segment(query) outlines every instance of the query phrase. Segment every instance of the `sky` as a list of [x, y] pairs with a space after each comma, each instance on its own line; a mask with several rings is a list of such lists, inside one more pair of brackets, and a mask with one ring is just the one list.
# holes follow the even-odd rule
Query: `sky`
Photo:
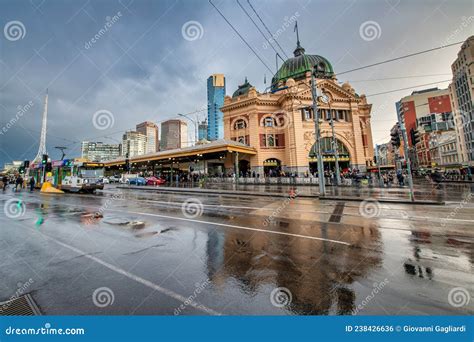
[[[124, 131], [134, 129], [136, 124], [146, 120], [158, 122], [177, 117], [177, 113], [192, 113], [206, 108], [206, 79], [212, 73], [223, 73], [226, 77], [226, 94], [231, 95], [246, 78], [260, 91], [264, 91], [276, 70], [275, 53], [235, 0], [213, 0], [213, 2], [256, 52], [263, 63], [238, 36], [207, 0], [0, 0], [0, 165], [13, 160], [33, 159], [38, 149], [45, 93], [49, 89], [47, 151], [54, 160], [61, 157], [55, 146], [65, 146], [68, 157], [80, 157], [80, 143], [84, 140], [118, 143]], [[462, 41], [474, 33], [474, 0], [249, 0], [283, 50], [279, 55], [291, 57], [296, 45], [296, 36], [293, 29], [295, 18], [298, 22], [300, 40], [307, 54], [320, 54], [331, 62], [336, 74], [370, 64], [419, 51]], [[390, 129], [396, 121], [395, 102], [413, 91], [433, 87], [446, 88], [451, 78], [451, 64], [456, 58], [460, 44], [437, 51], [337, 76], [338, 82], [350, 81], [358, 94], [366, 94], [372, 106], [372, 127], [375, 144], [388, 142]], [[246, 0], [239, 1], [256, 23], [261, 24]], [[191, 116], [204, 119], [207, 115], [205, 110]], [[380, 95], [376, 94], [401, 88], [409, 89]]]

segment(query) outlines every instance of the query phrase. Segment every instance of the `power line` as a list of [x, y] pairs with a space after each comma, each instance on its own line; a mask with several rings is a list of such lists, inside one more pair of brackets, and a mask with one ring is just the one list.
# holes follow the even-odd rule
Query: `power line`
[[250, 2], [250, 0], [247, 0], [247, 1], [249, 5], [252, 9], [255, 14], [258, 18], [267, 31], [271, 38], [272, 38], [283, 53], [288, 60], [289, 58], [287, 54], [286, 54], [284, 50], [281, 46], [276, 39], [273, 38], [273, 35], [262, 19], [257, 12]]
[[273, 72], [263, 60], [250, 45], [242, 36], [238, 31], [229, 21], [222, 13], [212, 2], [213, 1], [209, 0], [209, 2], [216, 10], [222, 17], [227, 23], [241, 39], [249, 48], [261, 62], [272, 74]]
[[441, 73], [439, 74], [435, 74], [417, 75], [403, 76], [395, 77], [391, 77], [375, 79], [357, 80], [352, 80], [346, 81], [350, 83], [363, 82], [377, 81], [392, 80], [402, 79], [411, 78], [418, 78], [427, 77], [442, 76], [453, 75], [449, 73]]
[[433, 48], [402, 56], [401, 56], [387, 60], [380, 62], [353, 69], [342, 72], [336, 75], [340, 75], [356, 71], [367, 68], [399, 60], [419, 55], [437, 50], [452, 46], [457, 45], [464, 43], [464, 41], [460, 41], [462, 42], [458, 42]]
[[375, 96], [385, 94], [406, 90], [419, 87], [437, 84], [451, 81], [450, 79], [446, 80], [445, 80], [434, 82], [423, 84], [411, 86], [410, 87], [400, 88], [388, 91], [378, 93], [367, 95], [366, 95], [367, 97], [371, 96]]
[[260, 33], [272, 48], [275, 52], [278, 57], [284, 62], [283, 57], [282, 59], [279, 53], [272, 44], [269, 38], [267, 38], [260, 28], [239, 1], [240, 0], [237, 0], [237, 2], [240, 7], [247, 16], [249, 18]]

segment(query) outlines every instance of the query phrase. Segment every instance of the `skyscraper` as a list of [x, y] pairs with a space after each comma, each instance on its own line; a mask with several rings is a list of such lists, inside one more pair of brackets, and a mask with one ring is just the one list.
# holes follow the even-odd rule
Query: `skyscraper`
[[453, 106], [457, 141], [459, 148], [459, 162], [464, 166], [474, 167], [474, 85], [474, 36], [470, 36], [464, 43], [458, 53], [458, 56], [451, 66], [453, 77], [450, 87]]
[[120, 144], [108, 144], [101, 142], [95, 142], [83, 141], [81, 148], [81, 157], [93, 161], [104, 161], [119, 158], [120, 154]]
[[161, 123], [161, 133], [160, 150], [167, 150], [181, 148], [188, 146], [188, 132], [187, 123], [181, 120], [176, 119], [172, 119]]
[[122, 142], [122, 156], [130, 158], [131, 157], [145, 154], [146, 148], [146, 144], [147, 140], [145, 135], [134, 131], [128, 131], [123, 135]]
[[207, 121], [203, 121], [199, 123], [198, 128], [198, 139], [199, 141], [203, 139], [207, 139], [207, 135], [208, 127]]
[[146, 136], [147, 141], [146, 146], [146, 152], [144, 153], [153, 153], [159, 151], [159, 144], [158, 127], [155, 123], [148, 121], [146, 121], [136, 125], [136, 131]]
[[213, 74], [208, 78], [207, 83], [208, 112], [208, 118], [207, 139], [212, 140], [223, 139], [224, 135], [223, 120], [223, 114], [220, 108], [224, 105], [225, 89], [225, 78], [223, 74]]

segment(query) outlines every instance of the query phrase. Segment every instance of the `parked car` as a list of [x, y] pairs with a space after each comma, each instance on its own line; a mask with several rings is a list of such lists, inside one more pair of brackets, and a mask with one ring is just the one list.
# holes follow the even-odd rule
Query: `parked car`
[[146, 178], [146, 184], [149, 185], [161, 185], [165, 183], [166, 181], [166, 180], [152, 176], [153, 177], [150, 177]]
[[112, 183], [119, 183], [121, 179], [121, 177], [119, 176], [117, 176], [113, 175], [115, 176], [110, 176], [109, 178], [109, 182]]
[[127, 180], [127, 184], [132, 185], [146, 185], [147, 183], [146, 179], [142, 177], [135, 177], [133, 178], [128, 178]]
[[109, 184], [110, 182], [108, 178], [104, 177], [100, 179], [99, 182], [100, 183], [105, 184]]

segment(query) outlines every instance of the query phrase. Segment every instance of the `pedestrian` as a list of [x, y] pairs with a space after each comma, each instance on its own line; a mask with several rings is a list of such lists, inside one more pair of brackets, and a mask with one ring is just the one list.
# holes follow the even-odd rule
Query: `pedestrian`
[[9, 181], [7, 176], [3, 176], [2, 179], [2, 184], [3, 182], [2, 186], [3, 192], [5, 192], [8, 184], [8, 180]]
[[34, 190], [35, 185], [35, 181], [34, 177], [31, 177], [29, 181], [30, 188], [30, 192], [33, 192]]
[[23, 185], [23, 177], [22, 179], [21, 175], [18, 175], [15, 182], [15, 191], [17, 191], [19, 186], [20, 190], [20, 192]]

